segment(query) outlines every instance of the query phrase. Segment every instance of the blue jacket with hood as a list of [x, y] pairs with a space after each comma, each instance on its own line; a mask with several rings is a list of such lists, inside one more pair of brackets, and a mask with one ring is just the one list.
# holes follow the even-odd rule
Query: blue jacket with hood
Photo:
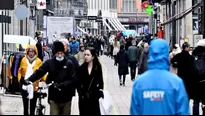
[[149, 52], [148, 67], [148, 71], [139, 76], [134, 83], [131, 101], [131, 105], [130, 114], [133, 115], [190, 115], [189, 104], [189, 103], [186, 91], [182, 80], [177, 76], [169, 72], [169, 56], [168, 45], [166, 41], [161, 39], [156, 39], [151, 42], [151, 44]]

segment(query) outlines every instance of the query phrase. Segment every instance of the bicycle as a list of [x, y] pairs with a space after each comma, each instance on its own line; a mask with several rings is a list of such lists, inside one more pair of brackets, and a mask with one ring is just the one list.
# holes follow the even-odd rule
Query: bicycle
[[[44, 90], [48, 88], [53, 85], [54, 85], [54, 82], [53, 82], [49, 84], [45, 87], [35, 87], [39, 89], [39, 91], [37, 93], [38, 105], [36, 107], [36, 115], [45, 115], [46, 110], [46, 106], [42, 104], [42, 99], [46, 98], [47, 97], [47, 93], [43, 93], [42, 90]], [[53, 86], [56, 88], [60, 91], [62, 90], [58, 88], [59, 87]]]

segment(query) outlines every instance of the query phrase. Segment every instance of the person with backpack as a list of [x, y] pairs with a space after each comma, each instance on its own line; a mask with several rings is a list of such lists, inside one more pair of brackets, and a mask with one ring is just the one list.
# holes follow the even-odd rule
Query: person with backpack
[[[205, 106], [205, 95], [200, 93], [200, 92], [205, 90], [205, 41], [199, 41], [198, 44], [198, 46], [194, 49], [192, 54], [194, 57], [195, 58], [194, 63], [194, 78], [195, 80], [193, 82], [193, 87], [195, 91], [193, 100], [194, 101], [193, 106], [193, 115], [199, 115], [199, 107], [200, 105], [199, 104], [201, 100], [203, 106], [204, 104]], [[203, 112], [203, 116], [205, 113], [205, 107], [202, 107]]]
[[186, 90], [188, 94], [189, 99], [192, 99], [194, 97], [193, 86], [193, 82], [195, 77], [194, 72], [193, 66], [194, 62], [194, 57], [190, 55], [189, 50], [190, 52], [190, 46], [186, 41], [182, 46], [182, 52], [174, 56], [171, 60], [171, 64], [176, 66], [177, 70], [178, 68], [177, 74], [180, 78], [181, 77], [184, 82]]

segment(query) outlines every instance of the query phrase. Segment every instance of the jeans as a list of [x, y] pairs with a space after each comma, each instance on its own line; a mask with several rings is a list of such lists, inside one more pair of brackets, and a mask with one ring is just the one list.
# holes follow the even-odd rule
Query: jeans
[[59, 103], [52, 100], [49, 100], [50, 108], [50, 115], [71, 115], [71, 101], [63, 103]]
[[114, 55], [114, 65], [117, 66], [117, 55]]

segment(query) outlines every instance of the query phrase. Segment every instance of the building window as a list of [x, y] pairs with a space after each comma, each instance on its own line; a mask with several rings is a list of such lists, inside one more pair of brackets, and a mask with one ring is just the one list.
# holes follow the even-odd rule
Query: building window
[[129, 0], [129, 12], [132, 12], [132, 0]]
[[[198, 0], [192, 0], [192, 6], [193, 6], [198, 3]], [[193, 11], [193, 15], [197, 15], [198, 11], [198, 9], [197, 9]]]

